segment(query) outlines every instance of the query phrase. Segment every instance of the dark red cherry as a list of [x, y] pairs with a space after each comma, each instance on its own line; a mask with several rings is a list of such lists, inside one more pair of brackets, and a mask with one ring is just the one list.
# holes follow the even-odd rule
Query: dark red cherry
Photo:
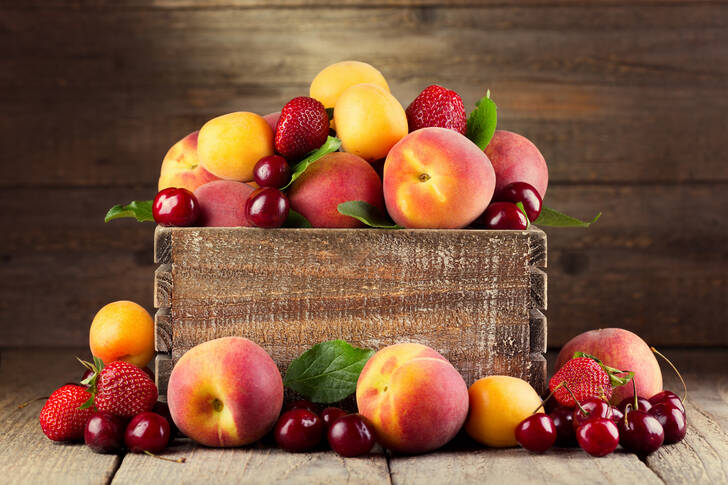
[[474, 223], [475, 226], [490, 229], [523, 230], [528, 227], [528, 219], [515, 204], [508, 202], [493, 202], [488, 207], [478, 218]]
[[557, 437], [557, 431], [551, 418], [547, 415], [543, 413], [536, 413], [526, 418], [517, 425], [515, 431], [515, 436], [518, 443], [524, 448], [533, 452], [541, 453], [552, 447], [556, 441]]
[[200, 208], [197, 199], [193, 193], [186, 189], [182, 188], [174, 188], [170, 187], [162, 190], [156, 196], [153, 202], [153, 215], [154, 219], [159, 225], [183, 227], [194, 225], [199, 219], [200, 215]]
[[84, 433], [84, 439], [87, 446], [96, 453], [118, 453], [124, 448], [124, 441], [125, 423], [123, 419], [104, 412], [99, 412], [93, 414], [86, 425]]
[[515, 203], [520, 202], [522, 203], [529, 219], [532, 222], [538, 218], [542, 208], [542, 198], [536, 189], [530, 184], [523, 182], [513, 182], [505, 187], [496, 195], [495, 200], [505, 202]]
[[349, 413], [342, 409], [335, 407], [327, 407], [319, 414], [324, 424], [325, 429], [328, 430], [331, 424], [337, 419]]
[[687, 430], [687, 422], [685, 413], [670, 401], [662, 401], [657, 403], [647, 412], [651, 415], [656, 418], [663, 428], [664, 434], [664, 444], [670, 444], [679, 442], [684, 438]]
[[281, 227], [287, 218], [289, 210], [289, 202], [286, 196], [279, 189], [267, 187], [262, 187], [251, 193], [246, 203], [245, 212], [248, 221], [257, 227], [266, 228], [272, 228]]
[[676, 394], [674, 392], [665, 390], [652, 396], [649, 400], [653, 406], [660, 402], [667, 402], [671, 403], [685, 414], [685, 408], [681, 398]]
[[293, 452], [302, 452], [311, 450], [318, 445], [321, 440], [323, 432], [323, 425], [322, 421], [318, 415], [306, 409], [298, 409], [289, 410], [280, 417], [274, 429], [274, 438], [279, 447], [285, 450]]
[[135, 416], [128, 424], [125, 433], [125, 443], [131, 452], [140, 453], [147, 451], [151, 453], [159, 453], [165, 449], [170, 439], [170, 425], [164, 417], [154, 412], [144, 412]]
[[[634, 396], [630, 396], [624, 398], [617, 406], [622, 413], [626, 413], [625, 412], [627, 405], [629, 405], [631, 410], [635, 410], [635, 401]], [[643, 397], [637, 397], [637, 403], [638, 405], [637, 410], [648, 412], [652, 405], [649, 400]]]
[[272, 155], [261, 158], [255, 165], [253, 171], [254, 181], [261, 187], [265, 187], [280, 188], [285, 186], [291, 180], [291, 171], [286, 159], [279, 155]]
[[298, 399], [286, 403], [283, 408], [282, 413], [284, 413], [293, 409], [306, 409], [314, 413], [318, 413], [318, 407], [312, 402], [306, 399]]
[[592, 456], [600, 457], [608, 454], [614, 451], [619, 443], [619, 434], [617, 426], [611, 419], [605, 418], [595, 418], [586, 422], [576, 430], [577, 439], [579, 446]]
[[629, 410], [624, 417], [619, 423], [619, 428], [620, 444], [626, 449], [640, 456], [646, 456], [657, 450], [663, 444], [664, 438], [664, 431], [659, 421], [653, 416], [644, 411], [638, 410]]
[[624, 417], [624, 413], [618, 408], [613, 406], [611, 408], [612, 414], [611, 418], [613, 422], [618, 425], [620, 420]]
[[170, 437], [169, 442], [173, 441], [179, 433], [179, 431], [173, 420], [167, 403], [162, 401], [157, 401], [152, 408], [152, 412], [156, 413], [165, 418], [170, 426]]
[[553, 423], [557, 434], [556, 445], [562, 447], [571, 447], [577, 444], [576, 439], [575, 430], [572, 424], [573, 420], [573, 408], [565, 406], [558, 406], [549, 413], [549, 415]]
[[373, 429], [366, 419], [362, 416], [358, 414], [349, 414], [340, 417], [333, 421], [328, 430], [328, 442], [332, 449], [340, 455], [346, 457], [351, 457], [360, 456], [369, 453], [375, 443]]
[[573, 426], [575, 430], [588, 421], [597, 418], [603, 418], [612, 419], [612, 407], [606, 402], [596, 398], [590, 398], [585, 400], [581, 403], [582, 407], [586, 412], [586, 414], [578, 407], [574, 408], [573, 415]]

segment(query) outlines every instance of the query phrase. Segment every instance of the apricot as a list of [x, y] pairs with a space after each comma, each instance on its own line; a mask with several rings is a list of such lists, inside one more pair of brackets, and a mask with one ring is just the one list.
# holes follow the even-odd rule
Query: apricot
[[334, 111], [334, 120], [337, 134], [341, 140], [344, 151], [355, 154], [370, 162], [385, 157], [391, 148], [408, 133], [408, 128], [406, 114], [400, 103], [386, 90], [374, 84], [358, 84], [349, 88], [339, 96]]
[[312, 165], [292, 184], [288, 193], [291, 208], [306, 217], [314, 227], [336, 227], [345, 228], [362, 227], [362, 223], [354, 218], [340, 214], [337, 208], [340, 203], [356, 200], [364, 201], [384, 211], [384, 205], [381, 180], [372, 166], [360, 157], [349, 153], [335, 152], [326, 155]]
[[189, 134], [180, 140], [171, 147], [166, 154], [163, 160], [158, 181], [158, 191], [171, 187], [184, 188], [190, 191], [194, 191], [197, 187], [213, 180], [218, 180], [218, 178], [203, 168], [200, 164], [197, 152], [198, 138], [199, 130]]
[[249, 181], [253, 179], [253, 168], [256, 162], [265, 156], [273, 154], [273, 131], [267, 121], [262, 117], [254, 113], [246, 112], [234, 112], [214, 118], [203, 125], [198, 135], [198, 154], [202, 167], [214, 175], [223, 179], [241, 181]]
[[529, 416], [539, 407], [541, 400], [538, 394], [529, 383], [521, 379], [509, 376], [496, 375], [482, 378], [472, 384], [468, 390], [470, 411], [465, 426], [466, 433], [475, 440], [490, 447], [507, 447], [516, 446], [515, 428], [524, 419]]
[[496, 130], [485, 151], [493, 166], [496, 177], [495, 194], [499, 193], [504, 187], [514, 182], [526, 182], [533, 186], [540, 193], [542, 200], [546, 193], [548, 182], [548, 169], [544, 157], [533, 143], [523, 136], [512, 132], [501, 130]]
[[372, 66], [366, 63], [358, 61], [343, 61], [328, 66], [319, 72], [312, 81], [310, 88], [310, 97], [318, 100], [323, 104], [325, 108], [335, 107], [338, 99], [342, 93], [350, 87], [357, 84], [368, 83], [376, 85], [388, 92], [390, 91], [387, 83], [381, 72]]
[[89, 331], [89, 343], [92, 354], [106, 363], [118, 360], [122, 360], [143, 368], [151, 361], [154, 355], [154, 321], [146, 309], [136, 303], [124, 300], [110, 303], [101, 308], [94, 317]]
[[395, 222], [407, 228], [462, 228], [473, 222], [487, 207], [493, 195], [495, 184], [495, 174], [488, 158], [472, 141], [455, 131], [444, 128], [431, 127], [417, 130], [406, 136], [391, 149], [384, 164], [383, 187], [387, 210]]
[[373, 424], [378, 442], [390, 450], [402, 453], [423, 453], [439, 448], [452, 439], [461, 428], [468, 412], [468, 396], [467, 387], [462, 377], [447, 359], [431, 348], [417, 343], [405, 343], [388, 346], [380, 350], [367, 362], [358, 379], [356, 390], [357, 409]]
[[229, 180], [218, 180], [198, 187], [194, 192], [200, 207], [200, 216], [199, 225], [205, 227], [227, 227], [250, 226], [245, 213], [245, 205], [250, 194], [254, 191], [254, 187], [248, 184]]

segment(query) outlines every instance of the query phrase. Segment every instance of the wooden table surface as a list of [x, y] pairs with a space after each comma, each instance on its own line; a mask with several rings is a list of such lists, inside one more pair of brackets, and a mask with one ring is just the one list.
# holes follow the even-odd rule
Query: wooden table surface
[[[95, 454], [82, 444], [58, 444], [47, 439], [40, 430], [37, 418], [44, 401], [36, 401], [19, 410], [18, 404], [49, 393], [64, 382], [77, 380], [83, 369], [75, 362], [74, 355], [84, 356], [88, 352], [81, 349], [28, 350], [5, 349], [0, 356], [0, 483], [138, 484], [187, 483], [387, 483], [495, 483], [571, 483], [581, 485], [589, 483], [670, 484], [728, 483], [728, 352], [724, 349], [667, 351], [683, 371], [688, 382], [690, 395], [686, 406], [690, 428], [682, 443], [664, 447], [643, 461], [621, 450], [604, 458], [593, 458], [578, 449], [553, 449], [542, 455], [535, 455], [520, 449], [497, 450], [480, 448], [465, 440], [434, 453], [420, 456], [390, 456], [380, 451], [364, 458], [344, 459], [329, 451], [300, 454], [291, 454], [268, 446], [258, 445], [246, 448], [221, 450], [198, 447], [188, 440], [176, 440], [165, 456], [188, 458], [185, 464], [164, 462], [145, 455], [128, 454], [121, 456]], [[665, 370], [667, 388], [679, 391], [677, 381]]]

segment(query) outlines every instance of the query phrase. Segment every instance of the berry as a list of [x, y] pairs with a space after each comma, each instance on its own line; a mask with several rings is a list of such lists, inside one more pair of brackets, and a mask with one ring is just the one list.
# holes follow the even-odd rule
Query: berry
[[619, 443], [619, 434], [617, 426], [610, 419], [604, 418], [596, 418], [588, 421], [577, 429], [576, 434], [579, 446], [592, 456], [599, 457], [604, 456], [614, 451]]
[[328, 430], [331, 424], [337, 419], [347, 414], [347, 412], [342, 409], [335, 407], [327, 407], [319, 414], [324, 424], [325, 429]]
[[555, 442], [557, 438], [557, 431], [551, 418], [547, 415], [543, 413], [536, 413], [526, 418], [518, 424], [515, 430], [515, 435], [516, 439], [521, 446], [526, 449], [533, 452], [541, 453], [549, 449]]
[[158, 392], [156, 385], [145, 371], [134, 365], [124, 361], [114, 361], [104, 367], [103, 362], [95, 356], [94, 364], [84, 363], [87, 367], [94, 369], [94, 374], [90, 379], [90, 390], [94, 397], [93, 401], [97, 410], [106, 412], [124, 418], [131, 418], [138, 414], [152, 409], [157, 400]]
[[45, 435], [53, 441], [82, 441], [84, 434], [84, 430], [87, 422], [94, 413], [93, 409], [79, 409], [91, 396], [87, 389], [79, 385], [71, 384], [62, 386], [51, 394], [42, 409], [39, 417], [40, 425]]
[[493, 202], [487, 208], [478, 218], [474, 223], [475, 226], [490, 229], [515, 230], [523, 230], [527, 229], [529, 223], [527, 218], [519, 208], [515, 204], [508, 202]]
[[261, 187], [265, 187], [280, 188], [285, 186], [291, 180], [291, 171], [286, 159], [279, 155], [270, 155], [259, 160], [254, 167], [253, 171], [254, 181]]
[[[596, 398], [588, 398], [581, 402], [581, 408], [577, 407], [573, 410], [572, 423], [574, 429], [577, 429], [588, 421], [597, 418], [605, 418], [613, 420], [613, 407], [604, 401]], [[582, 412], [582, 407], [586, 413]]]
[[557, 434], [556, 445], [563, 447], [569, 447], [577, 445], [576, 441], [575, 430], [573, 426], [573, 410], [571, 407], [563, 406], [558, 406], [549, 413], [549, 416], [553, 423]]
[[289, 410], [280, 417], [274, 429], [274, 438], [279, 447], [285, 450], [293, 452], [302, 452], [311, 450], [318, 445], [321, 440], [323, 432], [323, 425], [322, 421], [318, 415], [306, 409], [298, 409]]
[[463, 101], [456, 92], [437, 85], [431, 85], [422, 91], [405, 110], [410, 132], [427, 127], [435, 127], [448, 128], [465, 135], [467, 122], [466, 114]]
[[687, 422], [685, 413], [673, 403], [669, 401], [662, 401], [655, 404], [648, 412], [651, 415], [656, 418], [663, 428], [664, 434], [664, 443], [669, 444], [676, 443], [682, 440], [685, 436], [687, 429]]
[[185, 227], [194, 225], [200, 219], [200, 206], [194, 194], [187, 189], [170, 187], [162, 190], [156, 196], [153, 202], [153, 215], [155, 222], [163, 226], [170, 226]]
[[620, 444], [626, 449], [640, 456], [646, 456], [657, 450], [662, 444], [664, 440], [664, 431], [661, 424], [656, 418], [644, 411], [638, 410], [629, 410], [624, 417], [619, 423]]
[[163, 417], [167, 420], [170, 427], [170, 442], [174, 440], [177, 435], [179, 434], [179, 430], [172, 419], [170, 411], [167, 403], [162, 401], [157, 401], [151, 411]]
[[529, 220], [533, 222], [537, 219], [540, 214], [542, 207], [542, 198], [536, 189], [530, 184], [523, 182], [513, 182], [505, 187], [498, 193], [494, 199], [498, 201], [516, 203], [521, 202], [523, 205]]
[[86, 425], [84, 433], [84, 440], [87, 446], [94, 452], [104, 454], [120, 452], [124, 446], [124, 439], [125, 425], [124, 421], [120, 418], [104, 412], [96, 412], [91, 416]]
[[[635, 410], [635, 401], [634, 396], [628, 396], [623, 399], [617, 406], [622, 413], [626, 412], [627, 405], [629, 405], [631, 410]], [[645, 411], [645, 412], [649, 411], [652, 405], [648, 399], [642, 397], [638, 397], [637, 402], [638, 406], [636, 410]]]
[[340, 417], [333, 421], [328, 430], [328, 442], [332, 449], [341, 456], [348, 457], [360, 456], [369, 453], [375, 443], [373, 429], [366, 419], [361, 414], [349, 414]]
[[661, 402], [667, 402], [671, 403], [685, 414], [685, 410], [684, 405], [681, 399], [678, 395], [671, 391], [661, 391], [650, 398], [649, 401], [653, 406]]
[[246, 203], [245, 210], [246, 217], [254, 226], [265, 228], [272, 228], [281, 227], [287, 218], [289, 211], [289, 202], [286, 196], [278, 189], [267, 187], [262, 187], [251, 193]]
[[124, 440], [126, 445], [132, 453], [138, 453], [147, 452], [152, 453], [158, 453], [164, 450], [168, 445], [170, 438], [170, 426], [167, 420], [162, 416], [153, 412], [142, 412], [134, 417], [129, 423], [126, 428]]
[[306, 409], [316, 414], [318, 411], [316, 404], [306, 399], [300, 399], [296, 400], [290, 401], [283, 407], [282, 414], [293, 409]]
[[569, 388], [580, 402], [592, 397], [602, 397], [606, 400], [611, 399], [612, 389], [610, 382], [610, 377], [606, 370], [595, 360], [587, 357], [577, 357], [569, 360], [556, 372], [549, 382], [549, 387], [557, 401], [561, 404], [567, 406], [575, 406], [576, 402], [565, 386]]
[[295, 161], [302, 158], [325, 143], [329, 132], [329, 118], [323, 104], [315, 99], [308, 97], [296, 97], [291, 100], [282, 108], [280, 117], [276, 126], [274, 142], [276, 152], [277, 152], [289, 161]]

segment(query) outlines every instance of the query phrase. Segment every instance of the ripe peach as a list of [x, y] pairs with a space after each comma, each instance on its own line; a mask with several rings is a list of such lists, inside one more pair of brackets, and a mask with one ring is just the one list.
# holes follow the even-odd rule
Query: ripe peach
[[495, 171], [496, 179], [495, 194], [499, 193], [503, 188], [513, 182], [525, 182], [535, 187], [543, 199], [546, 193], [548, 182], [548, 169], [544, 158], [536, 146], [529, 140], [521, 135], [512, 132], [501, 130], [496, 130], [485, 151], [492, 164]]
[[334, 111], [334, 120], [337, 133], [342, 142], [344, 151], [356, 154], [370, 162], [386, 156], [392, 146], [405, 136], [408, 132], [407, 118], [404, 110], [399, 102], [386, 90], [374, 84], [357, 84], [344, 91], [338, 98]]
[[509, 376], [489, 376], [478, 380], [471, 385], [468, 391], [470, 410], [468, 418], [465, 424], [465, 429], [469, 436], [482, 444], [493, 447], [507, 447], [516, 446], [515, 428], [522, 420], [531, 415], [541, 402], [538, 394], [529, 383], [521, 379]]
[[387, 156], [384, 167], [384, 196], [388, 212], [396, 223], [408, 228], [462, 228], [474, 221], [487, 207], [492, 197], [495, 184], [495, 174], [488, 158], [475, 144], [461, 134], [449, 129], [431, 127], [417, 130], [406, 136], [393, 147]]
[[311, 83], [310, 90], [310, 97], [318, 100], [327, 108], [335, 106], [340, 95], [351, 86], [363, 83], [370, 83], [378, 86], [389, 93], [389, 87], [381, 72], [372, 66], [366, 63], [357, 61], [343, 61], [328, 66], [318, 73]]
[[154, 355], [154, 322], [151, 316], [142, 306], [130, 301], [116, 301], [106, 305], [99, 310], [95, 316], [90, 327], [89, 338], [90, 349], [93, 355], [99, 358], [105, 363], [122, 360], [143, 368], [150, 362]]
[[256, 114], [248, 112], [234, 112], [214, 118], [203, 125], [199, 133], [198, 142], [198, 155], [203, 168], [220, 178], [229, 180], [248, 181], [253, 179], [253, 168], [256, 162], [265, 156], [273, 154], [273, 131], [266, 120]]
[[263, 118], [268, 124], [273, 132], [275, 136], [275, 132], [278, 121], [281, 115], [280, 111], [277, 112], [270, 113], [268, 114], [263, 116]]
[[245, 205], [249, 196], [254, 190], [250, 184], [226, 180], [219, 180], [208, 183], [197, 188], [194, 193], [197, 198], [200, 208], [200, 216], [199, 225], [205, 227], [226, 227], [251, 226], [245, 215]]
[[199, 164], [199, 160], [197, 152], [198, 136], [199, 131], [195, 131], [186, 136], [173, 145], [168, 151], [163, 160], [158, 183], [158, 191], [171, 187], [184, 188], [193, 192], [199, 186], [214, 180], [219, 179], [206, 170]]
[[452, 439], [461, 428], [468, 412], [468, 398], [467, 387], [461, 375], [441, 354], [426, 346], [414, 343], [390, 345], [380, 350], [367, 362], [357, 382], [356, 395], [358, 410], [372, 423], [379, 443], [390, 450], [402, 453], [423, 453], [439, 448]]
[[239, 337], [226, 337], [205, 342], [191, 349], [180, 358], [170, 376], [167, 393], [169, 410], [174, 422], [181, 431], [202, 445], [216, 447], [234, 447], [252, 443], [263, 437], [275, 424], [283, 404], [283, 386], [281, 376], [275, 363], [262, 348], [250, 340]]
[[306, 217], [314, 227], [361, 227], [363, 224], [354, 218], [340, 214], [337, 209], [339, 203], [355, 200], [362, 200], [384, 211], [384, 205], [381, 180], [374, 169], [364, 159], [349, 153], [335, 152], [326, 155], [312, 165], [292, 184], [288, 193], [291, 208]]
[[[644, 397], [650, 397], [662, 390], [663, 381], [660, 367], [655, 356], [645, 342], [637, 335], [627, 330], [616, 328], [608, 328], [587, 331], [574, 337], [563, 346], [558, 356], [555, 369], [557, 370], [578, 351], [595, 356], [608, 366], [623, 370], [635, 371], [635, 381], [638, 395]], [[611, 399], [612, 403], [616, 404], [626, 397], [635, 395], [631, 383], [615, 388]]]

